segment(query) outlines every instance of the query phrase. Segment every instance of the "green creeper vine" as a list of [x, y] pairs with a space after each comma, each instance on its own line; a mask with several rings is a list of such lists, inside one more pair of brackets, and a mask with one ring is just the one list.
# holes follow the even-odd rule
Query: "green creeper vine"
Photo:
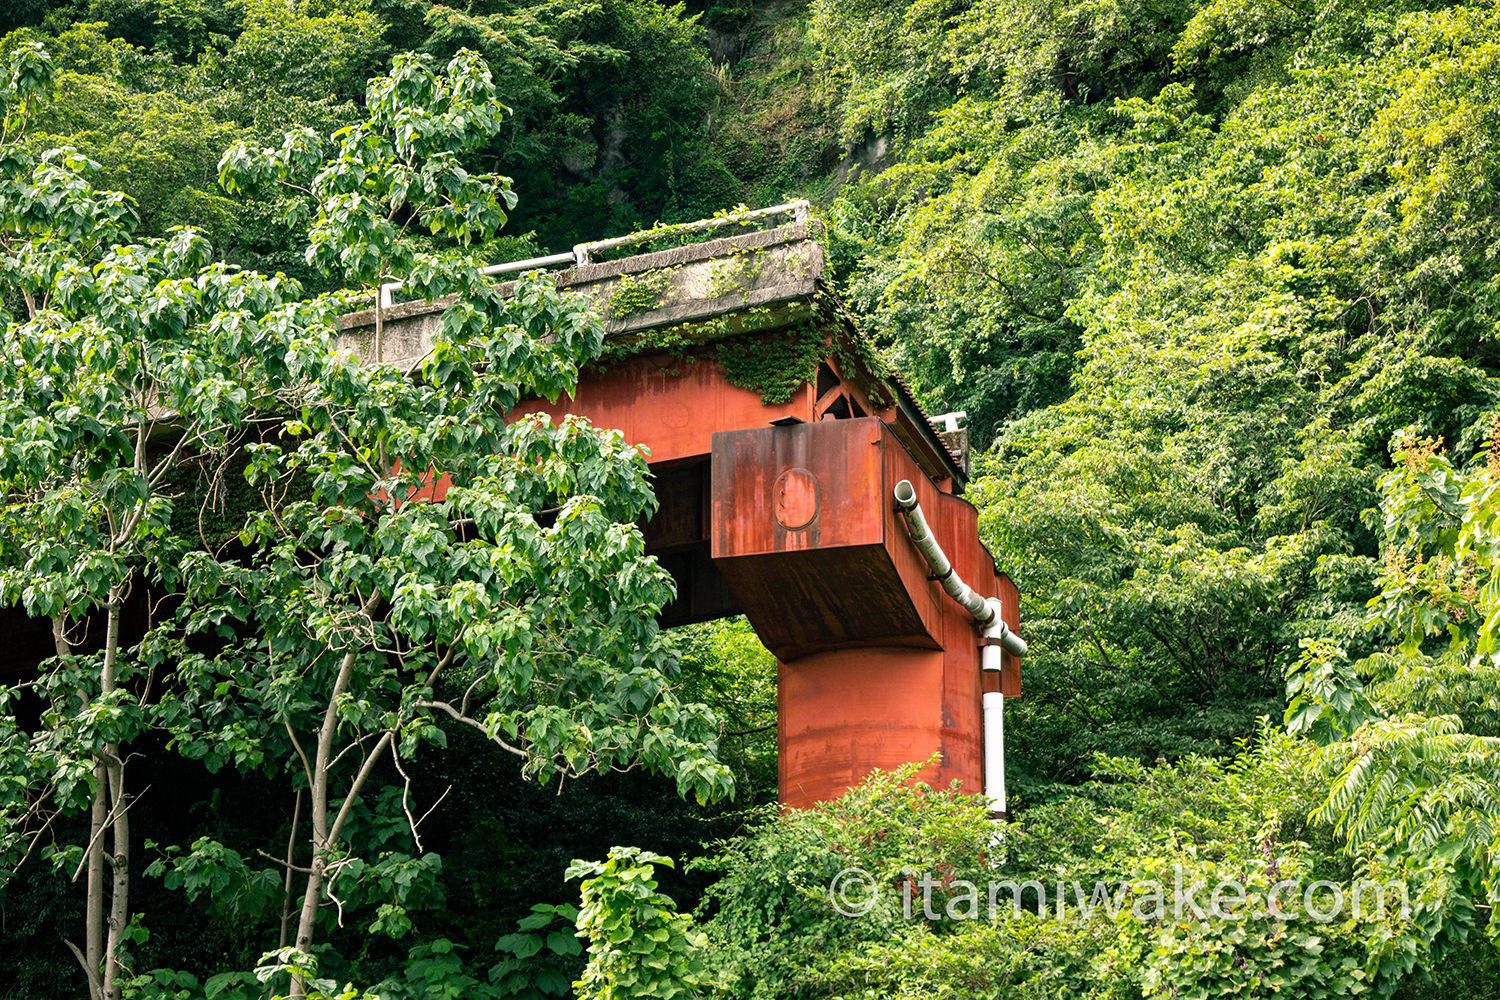
[[816, 366], [826, 348], [826, 337], [813, 324], [803, 324], [787, 330], [764, 336], [744, 337], [719, 342], [716, 346], [717, 357], [731, 384], [759, 393], [764, 404], [771, 405], [788, 402], [800, 387], [813, 379]]
[[[649, 229], [636, 231], [609, 242], [616, 244], [608, 250], [595, 249], [591, 251], [595, 256], [596, 262], [603, 260], [602, 254], [629, 248], [629, 255], [682, 246], [724, 238], [721, 227], [705, 228], [697, 221], [682, 223], [658, 224]], [[748, 206], [742, 203], [731, 208], [715, 211], [712, 217], [718, 219], [742, 214], [750, 210]], [[735, 220], [732, 225], [743, 229], [754, 225], [757, 220]]]
[[[607, 365], [627, 358], [656, 354], [671, 354], [670, 365], [683, 360], [700, 345], [712, 347], [711, 357], [721, 365], [730, 384], [756, 392], [767, 406], [788, 402], [798, 389], [813, 379], [818, 361], [830, 356], [842, 373], [863, 373], [871, 403], [880, 408], [894, 403], [894, 397], [883, 381], [892, 375], [890, 366], [868, 339], [860, 335], [837, 305], [820, 294], [813, 315], [792, 326], [764, 333], [758, 332], [785, 323], [788, 318], [766, 307], [741, 308], [735, 315], [612, 336], [598, 364]], [[636, 276], [622, 276], [609, 299], [610, 314], [617, 319], [658, 308], [671, 280], [669, 271], [650, 271]], [[765, 263], [757, 251], [744, 251], [714, 265], [708, 294], [712, 299], [753, 280]], [[830, 338], [827, 330], [843, 330]]]
[[608, 301], [609, 316], [618, 319], [653, 310], [659, 307], [663, 297], [672, 285], [670, 274], [664, 271], [649, 271], [636, 275], [620, 275]]
[[673, 866], [671, 859], [635, 847], [614, 847], [604, 863], [575, 860], [567, 871], [567, 878], [582, 877], [582, 907], [577, 919], [578, 935], [589, 938], [589, 958], [581, 979], [573, 984], [580, 1000], [634, 1000], [645, 996], [663, 999], [698, 996], [711, 977], [702, 957], [709, 945], [706, 936], [694, 926], [691, 915], [678, 913], [674, 900], [659, 891], [653, 865]]
[[710, 274], [708, 297], [712, 299], [740, 292], [743, 301], [748, 300], [749, 292], [763, 273], [766, 262], [764, 249], [738, 249], [713, 264]]
[[594, 367], [606, 367], [623, 359], [659, 354], [669, 354], [679, 359], [700, 342], [687, 332], [684, 323], [669, 327], [650, 329], [631, 334], [613, 337], [609, 340]]

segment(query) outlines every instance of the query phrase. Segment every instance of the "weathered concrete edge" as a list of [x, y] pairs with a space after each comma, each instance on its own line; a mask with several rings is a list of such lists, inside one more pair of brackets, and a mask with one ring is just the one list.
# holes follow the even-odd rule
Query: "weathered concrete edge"
[[632, 333], [675, 324], [705, 322], [719, 317], [753, 308], [774, 306], [794, 301], [811, 299], [817, 290], [817, 278], [805, 278], [756, 289], [747, 294], [735, 293], [711, 299], [697, 299], [665, 306], [621, 319], [606, 319], [605, 328], [609, 335]]
[[[571, 288], [590, 285], [622, 276], [696, 263], [745, 251], [816, 240], [816, 221], [789, 225], [626, 258], [616, 261], [566, 268], [552, 273], [559, 288]], [[453, 295], [440, 300], [404, 302], [388, 307], [383, 311], [383, 323], [390, 323], [442, 312], [455, 300]], [[608, 324], [611, 332], [627, 332], [678, 321], [689, 317], [656, 317], [672, 310], [671, 306], [630, 317], [618, 327]], [[338, 318], [341, 333], [374, 327], [377, 310], [370, 308], [342, 315]], [[692, 312], [691, 318], [716, 316], [733, 309], [775, 301], [779, 298], [748, 302], [734, 296], [720, 296], [726, 303], [723, 309], [717, 307], [718, 300], [709, 300], [710, 312]], [[810, 288], [821, 275], [820, 266], [803, 282]], [[497, 285], [503, 293], [515, 284], [513, 280]], [[756, 300], [762, 290], [750, 296]]]

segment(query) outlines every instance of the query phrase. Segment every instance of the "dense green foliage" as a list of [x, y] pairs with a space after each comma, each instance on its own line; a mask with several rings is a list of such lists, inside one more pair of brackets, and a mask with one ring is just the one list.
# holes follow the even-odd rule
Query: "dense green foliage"
[[[1447, 886], [1412, 954], [1427, 968], [1493, 901], [1495, 663], [1486, 442], [1495, 405], [1497, 108], [1491, 84], [1499, 22], [1493, 5], [1030, 4], [819, 0], [817, 26], [826, 66], [847, 86], [840, 110], [846, 140], [884, 134], [897, 144], [896, 164], [835, 203], [848, 293], [935, 409], [965, 409], [986, 451], [974, 486], [986, 539], [1018, 582], [1033, 643], [1024, 698], [1007, 728], [1015, 763], [1029, 773], [1014, 797], [1036, 824], [1095, 752], [1155, 759], [1230, 752], [1232, 739], [1255, 735], [1257, 715], [1286, 716], [1290, 729], [1320, 745], [1331, 792], [1313, 813], [1354, 861], [1423, 865]], [[1362, 987], [1397, 988], [1372, 966]]]
[[666, 1000], [681, 996], [694, 996], [709, 978], [704, 959], [706, 937], [692, 928], [689, 916], [677, 912], [674, 900], [659, 891], [652, 865], [673, 866], [671, 859], [635, 848], [614, 848], [604, 863], [578, 862], [569, 868], [569, 877], [584, 877], [581, 887], [583, 906], [576, 921], [581, 934], [590, 938], [589, 960], [581, 980], [574, 984], [579, 1000], [626, 1000], [637, 997], [656, 997]]
[[[906, 783], [911, 772], [875, 776], [829, 808], [771, 818], [709, 863], [725, 875], [710, 891], [705, 924], [722, 995], [735, 997], [958, 998], [977, 996], [1126, 998], [1246, 996], [1421, 996], [1412, 969], [1463, 969], [1469, 991], [1448, 996], [1487, 996], [1500, 981], [1500, 957], [1474, 934], [1475, 914], [1448, 865], [1427, 855], [1350, 854], [1307, 814], [1327, 788], [1328, 762], [1316, 745], [1264, 728], [1253, 747], [1229, 766], [1197, 757], [1150, 769], [1127, 759], [1099, 758], [1093, 778], [994, 836], [980, 800]], [[1334, 888], [1351, 899], [1357, 879], [1405, 881], [1412, 905], [1403, 912], [1393, 897], [1383, 913], [1369, 889], [1362, 909], [1324, 919]], [[1226, 878], [1243, 886], [1238, 920], [1194, 916], [1210, 903], [1212, 887]], [[842, 915], [830, 906], [830, 883], [852, 868], [863, 873], [841, 904], [866, 911], [858, 919]], [[1297, 884], [1278, 906], [1287, 919], [1268, 918], [1275, 885]], [[1324, 883], [1308, 905], [1303, 886]], [[1167, 897], [1152, 901], [1152, 882], [1164, 888]], [[1175, 900], [1197, 882], [1207, 887]]]
[[[101, 1000], [205, 983], [212, 995], [248, 996], [263, 983], [296, 996], [333, 992], [338, 979], [384, 972], [322, 939], [343, 929], [400, 941], [414, 931], [414, 914], [441, 903], [441, 855], [424, 847], [410, 766], [422, 751], [445, 748], [453, 724], [469, 725], [542, 782], [644, 766], [705, 804], [733, 790], [731, 772], [716, 760], [714, 719], [704, 706], [677, 698], [678, 658], [654, 618], [671, 596], [670, 577], [645, 552], [637, 521], [654, 506], [642, 454], [619, 435], [578, 420], [505, 419], [520, 398], [559, 396], [603, 347], [603, 327], [574, 299], [536, 275], [501, 296], [465, 248], [498, 229], [514, 199], [507, 177], [467, 172], [458, 161], [497, 130], [503, 111], [482, 58], [462, 49], [440, 70], [429, 56], [402, 55], [366, 89], [363, 120], [326, 138], [304, 127], [265, 151], [239, 142], [220, 158], [220, 183], [231, 197], [279, 185], [282, 217], [306, 225], [305, 261], [339, 286], [367, 289], [394, 273], [427, 299], [447, 299], [439, 334], [418, 375], [337, 347], [337, 314], [357, 298], [346, 291], [306, 299], [297, 283], [212, 261], [206, 241], [190, 229], [129, 244], [130, 199], [89, 186], [97, 165], [71, 150], [32, 155], [17, 141], [54, 80], [41, 44], [15, 47], [3, 78], [3, 188], [9, 286], [25, 307], [5, 323], [6, 364], [0, 371], [0, 599], [52, 624], [56, 653], [36, 677], [4, 691], [41, 701], [33, 726], [8, 713], [0, 724], [5, 856], [12, 868], [35, 852], [61, 873], [87, 870], [86, 945], [74, 953]], [[293, 802], [281, 872], [253, 861], [254, 830], [160, 845], [144, 872], [192, 903], [226, 914], [263, 953], [254, 967], [148, 970], [135, 957], [151, 932], [130, 902], [139, 833], [131, 830], [138, 766], [159, 777], [163, 747], [214, 774], [227, 770], [282, 786]], [[238, 470], [252, 490], [235, 536], [210, 544], [206, 531], [172, 531], [185, 469]], [[394, 979], [445, 970], [445, 989], [464, 974], [449, 940], [416, 940]], [[413, 503], [437, 469], [459, 479], [443, 498]], [[144, 627], [124, 626], [130, 594], [149, 592]], [[393, 768], [399, 780], [368, 788], [377, 767]], [[107, 623], [98, 647], [87, 635], [95, 620]]]
[[[1040, 778], [1069, 779], [1094, 750], [1152, 757], [1218, 749], [1280, 706], [1283, 682], [1309, 639], [1333, 644], [1357, 661], [1385, 638], [1362, 623], [1380, 564], [1377, 540], [1367, 518], [1392, 435], [1405, 429], [1445, 439], [1465, 461], [1487, 433], [1495, 356], [1495, 105], [1488, 81], [1494, 57], [1494, 8], [1383, 4], [1299, 9], [1251, 5], [885, 4], [824, 1], [817, 6], [829, 64], [848, 84], [842, 115], [849, 135], [882, 128], [904, 137], [899, 163], [833, 206], [857, 254], [847, 268], [849, 293], [934, 407], [968, 410], [976, 439], [991, 443], [973, 491], [985, 509], [985, 537], [1019, 582], [1035, 644], [1024, 716], [1015, 723], [1017, 757]], [[922, 94], [921, 103], [891, 104], [894, 92]]]
[[[719, 995], [741, 997], [1305, 996], [1492, 997], [1500, 988], [1492, 912], [1500, 837], [1500, 460], [1494, 459], [1500, 275], [1500, 12], [1489, 0], [1275, 3], [1252, 0], [769, 0], [675, 4], [641, 0], [19, 0], [0, 13], [8, 66], [0, 238], [7, 362], [6, 493], [52, 490], [0, 524], [0, 599], [65, 622], [120, 611], [131, 653], [107, 669], [97, 635], [64, 652], [36, 684], [8, 689], [4, 850], [28, 859], [4, 889], [0, 995], [51, 996], [84, 983], [59, 939], [78, 938], [93, 800], [128, 745], [143, 785], [181, 789], [181, 810], [144, 793], [131, 808], [138, 862], [119, 980], [134, 995], [239, 995], [298, 971], [312, 992], [354, 981], [385, 996]], [[472, 265], [798, 195], [819, 205], [838, 291], [932, 412], [967, 411], [983, 538], [1020, 587], [1030, 656], [1007, 722], [1014, 820], [999, 845], [973, 802], [882, 775], [826, 809], [781, 818], [681, 802], [679, 791], [765, 803], [776, 785], [774, 663], [742, 622], [697, 627], [668, 642], [648, 620], [667, 592], [625, 525], [650, 508], [648, 482], [619, 440], [546, 425], [505, 432], [485, 416], [523, 391], [557, 392], [600, 347], [598, 326], [537, 284], [503, 307], [472, 278]], [[1203, 877], [1230, 871], [1263, 900], [1273, 879], [1406, 879], [1416, 905], [1410, 918], [1247, 922], [906, 918], [898, 901], [911, 869], [951, 879], [1141, 880], [1177, 866]], [[415, 384], [337, 366], [299, 339], [345, 301], [320, 295], [394, 275], [413, 276], [415, 293], [465, 292], [448, 321], [453, 344]], [[273, 859], [307, 856], [313, 767], [297, 757], [330, 703], [350, 714], [329, 745], [338, 854], [313, 956], [288, 951], [307, 876]], [[427, 92], [431, 145], [407, 140], [367, 78], [418, 79], [407, 49], [491, 80], [489, 92]], [[140, 410], [143, 378], [201, 428], [202, 448], [166, 456], [105, 430]], [[488, 484], [438, 505], [380, 507], [433, 466]], [[858, 920], [832, 910], [828, 881], [851, 865], [875, 873], [881, 900]], [[366, 636], [350, 628], [371, 585], [394, 596]], [[720, 358], [763, 393], [764, 348]], [[140, 616], [127, 591], [138, 577], [172, 598]], [[353, 650], [357, 697], [338, 687], [337, 650]], [[306, 353], [296, 374], [266, 363], [286, 341]], [[38, 44], [51, 54], [56, 86], [27, 73]], [[648, 309], [657, 294], [641, 281], [613, 306]], [[308, 386], [290, 425], [261, 418]], [[614, 609], [606, 621], [577, 620], [583, 597]], [[408, 471], [382, 479], [365, 466], [395, 454]], [[642, 758], [662, 773], [602, 776]], [[522, 779], [563, 774], [559, 795]]]

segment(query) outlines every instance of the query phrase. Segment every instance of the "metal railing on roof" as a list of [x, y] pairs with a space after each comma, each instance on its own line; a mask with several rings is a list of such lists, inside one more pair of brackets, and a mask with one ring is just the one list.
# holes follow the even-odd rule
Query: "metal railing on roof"
[[[648, 242], [681, 234], [715, 229], [777, 215], [793, 215], [795, 223], [806, 222], [811, 205], [804, 199], [779, 205], [724, 215], [689, 223], [658, 227], [625, 236], [579, 244], [569, 252], [490, 265], [481, 269], [482, 275], [491, 276], [560, 265], [579, 266], [591, 263], [593, 253]], [[404, 287], [405, 282], [382, 283], [379, 290], [379, 306], [386, 309], [394, 304], [394, 295]]]

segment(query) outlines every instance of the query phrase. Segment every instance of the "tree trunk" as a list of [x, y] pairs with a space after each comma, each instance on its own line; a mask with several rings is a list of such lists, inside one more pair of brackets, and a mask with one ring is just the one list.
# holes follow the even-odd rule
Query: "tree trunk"
[[[357, 801], [363, 786], [378, 761], [394, 740], [395, 730], [386, 731], [363, 761], [351, 783], [338, 813], [330, 824], [328, 814], [328, 782], [338, 721], [337, 704], [349, 681], [357, 656], [352, 650], [345, 655], [326, 710], [313, 763], [311, 814], [313, 829], [313, 853], [298, 926], [296, 947], [299, 952], [311, 954], [313, 935], [322, 893], [328, 878], [328, 855], [337, 843], [353, 803]], [[304, 996], [304, 984], [295, 976], [291, 996]], [[373, 598], [365, 609], [366, 614], [374, 604]]]
[[90, 822], [90, 838], [87, 859], [86, 921], [85, 959], [95, 1000], [103, 1000], [102, 987], [97, 978], [103, 966], [105, 937], [104, 932], [104, 864], [104, 829], [107, 819], [108, 781], [103, 763], [98, 763], [94, 769], [95, 789]]
[[[338, 842], [352, 805], [356, 802], [375, 765], [394, 740], [395, 730], [387, 730], [365, 758], [350, 784], [339, 811], [330, 824], [328, 811], [330, 770], [334, 757], [334, 742], [337, 735], [339, 718], [338, 703], [349, 685], [360, 650], [351, 648], [343, 657], [324, 714], [313, 759], [307, 766], [311, 766], [309, 808], [312, 831], [312, 855], [295, 941], [296, 950], [306, 955], [311, 954], [316, 921], [328, 875], [329, 855]], [[382, 599], [378, 592], [371, 595], [360, 610], [361, 615], [370, 615]], [[305, 986], [300, 977], [293, 976], [291, 996], [305, 996]], [[429, 687], [448, 660], [446, 656], [427, 678]]]
[[105, 1000], [119, 1000], [121, 993], [120, 979], [123, 972], [118, 953], [121, 938], [129, 923], [130, 853], [128, 802], [124, 782], [124, 762], [118, 757], [119, 745], [108, 745], [105, 752], [115, 757], [105, 764], [109, 779], [113, 817], [111, 833], [113, 850], [108, 856], [112, 871], [111, 896], [102, 993]]
[[[309, 809], [312, 831], [312, 853], [295, 942], [296, 949], [304, 954], [311, 954], [313, 933], [325, 880], [327, 863], [326, 852], [329, 846], [328, 801], [328, 770], [338, 723], [338, 701], [347, 686], [357, 658], [356, 652], [350, 651], [343, 657], [319, 732], [312, 767]], [[305, 996], [305, 986], [301, 978], [293, 976], [291, 996]]]
[[[65, 942], [82, 964], [88, 981], [91, 1000], [103, 1000], [103, 987], [100, 979], [105, 945], [104, 924], [104, 830], [108, 814], [107, 776], [101, 760], [94, 767], [95, 790], [91, 808], [86, 857], [86, 924], [84, 949], [80, 950], [70, 942]], [[60, 660], [67, 661], [72, 655], [71, 645], [66, 637], [66, 622], [62, 616], [54, 616], [51, 621], [55, 652]], [[89, 701], [85, 692], [83, 702], [86, 707]]]
[[[102, 958], [103, 962], [101, 1000], [119, 1000], [122, 968], [118, 955], [120, 940], [129, 920], [129, 824], [124, 782], [124, 763], [119, 743], [109, 742], [103, 747], [97, 768], [107, 780], [100, 785], [109, 792], [110, 848], [105, 852], [103, 831], [95, 846], [110, 864], [112, 871], [109, 914]], [[123, 587], [115, 587], [110, 591], [101, 681], [101, 697], [106, 697], [115, 691]], [[98, 905], [102, 908], [102, 889], [103, 873], [102, 865], [97, 869], [101, 892]], [[91, 904], [90, 919], [95, 916]], [[98, 798], [94, 808], [98, 811]]]

